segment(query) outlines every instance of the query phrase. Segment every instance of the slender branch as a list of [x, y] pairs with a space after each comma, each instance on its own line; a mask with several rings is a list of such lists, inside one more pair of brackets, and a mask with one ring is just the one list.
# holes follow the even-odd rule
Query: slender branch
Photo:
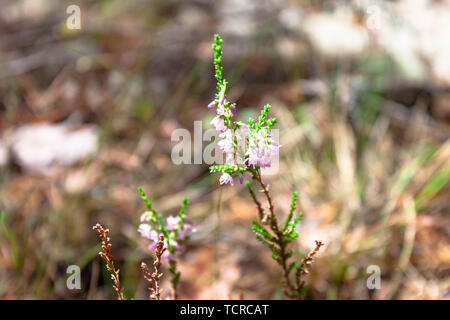
[[262, 188], [262, 191], [265, 195], [267, 199], [269, 207], [269, 215], [264, 216], [261, 222], [264, 224], [266, 224], [270, 223], [271, 227], [274, 232], [276, 232], [272, 226], [275, 224], [278, 230], [278, 226], [277, 219], [274, 213], [274, 206], [269, 192], [269, 188], [262, 180], [261, 174], [259, 170], [254, 173], [253, 171], [253, 178], [259, 183]]
[[247, 188], [258, 209], [259, 216], [262, 224], [268, 224], [274, 235], [274, 243], [278, 246], [279, 252], [279, 258], [277, 258], [277, 262], [281, 265], [283, 272], [283, 284], [286, 286], [284, 292], [288, 297], [296, 299], [301, 299], [304, 282], [302, 278], [303, 275], [308, 273], [307, 267], [312, 263], [312, 258], [318, 251], [323, 244], [323, 241], [316, 241], [316, 246], [302, 261], [295, 274], [295, 283], [291, 279], [290, 274], [293, 264], [289, 265], [288, 260], [292, 253], [286, 249], [290, 241], [286, 240], [284, 232], [288, 224], [292, 217], [295, 206], [295, 198], [291, 206], [291, 210], [285, 224], [285, 228], [280, 228], [274, 209], [273, 201], [270, 195], [269, 188], [263, 181], [259, 170], [250, 169], [248, 170], [252, 175], [253, 179], [259, 183], [267, 200], [270, 212], [266, 215], [263, 214], [263, 210], [261, 204], [257, 199], [248, 182], [247, 184]]
[[155, 259], [153, 265], [154, 271], [151, 275], [147, 266], [143, 261], [141, 264], [141, 269], [144, 275], [144, 278], [148, 281], [150, 285], [149, 290], [150, 292], [149, 299], [154, 300], [160, 300], [160, 295], [162, 291], [159, 285], [159, 281], [163, 275], [159, 270], [161, 263], [161, 257], [166, 250], [164, 247], [164, 236], [161, 235], [159, 240], [157, 243], [154, 251], [155, 255]]
[[177, 300], [178, 298], [178, 293], [177, 289], [181, 273], [177, 271], [177, 262], [174, 260], [169, 260], [170, 269], [169, 270], [172, 274], [171, 285], [172, 285], [171, 289], [173, 298], [173, 300]]
[[309, 273], [308, 268], [312, 263], [314, 255], [317, 253], [321, 246], [325, 244], [321, 241], [316, 239], [315, 244], [316, 242], [316, 247], [308, 253], [306, 257], [303, 258], [300, 266], [297, 270], [296, 273], [297, 291], [300, 295], [301, 292], [300, 292], [304, 285], [304, 280], [302, 280], [302, 276], [307, 274]]
[[258, 215], [260, 220], [262, 221], [264, 217], [264, 209], [263, 209], [261, 204], [257, 198], [249, 182], [247, 180], [246, 182], [246, 186], [254, 203], [256, 204], [258, 211]]
[[283, 232], [279, 228], [277, 219], [275, 215], [273, 202], [269, 192], [269, 188], [262, 180], [261, 174], [259, 170], [255, 172], [251, 170], [253, 177], [262, 187], [262, 191], [265, 195], [267, 199], [269, 206], [270, 214], [263, 217], [261, 221], [264, 225], [265, 224], [269, 223], [271, 229], [274, 233], [276, 237], [276, 242], [280, 250], [280, 264], [283, 270], [283, 283], [287, 286], [290, 291], [295, 291], [296, 289], [292, 283], [289, 277], [289, 270], [287, 262], [288, 256], [286, 249], [286, 244], [283, 237]]
[[120, 285], [119, 270], [116, 270], [114, 266], [113, 256], [111, 254], [111, 249], [112, 245], [108, 236], [109, 229], [104, 229], [98, 222], [93, 228], [99, 235], [99, 236], [102, 241], [102, 250], [99, 254], [101, 258], [105, 260], [107, 269], [110, 274], [114, 284], [113, 285], [118, 297], [118, 300], [124, 300], [122, 289]]

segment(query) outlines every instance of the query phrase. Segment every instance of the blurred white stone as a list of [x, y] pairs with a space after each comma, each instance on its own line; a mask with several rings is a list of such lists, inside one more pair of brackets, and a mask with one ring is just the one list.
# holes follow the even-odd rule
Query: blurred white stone
[[71, 170], [66, 176], [64, 183], [64, 187], [67, 192], [72, 194], [76, 194], [90, 189], [94, 183], [94, 182], [102, 172], [94, 165], [93, 166], [83, 167], [83, 168]]
[[301, 7], [297, 5], [297, 6], [292, 5], [282, 9], [279, 14], [279, 19], [280, 23], [288, 29], [295, 31], [300, 29], [302, 21], [304, 15], [303, 11]]
[[450, 85], [450, 1], [435, 2], [424, 0], [400, 0], [395, 3], [377, 2], [377, 6], [380, 7], [379, 16], [381, 20], [380, 27], [371, 30], [380, 47], [388, 53], [397, 63], [404, 76], [410, 80], [425, 81], [429, 73], [439, 84]]
[[83, 159], [96, 150], [98, 146], [98, 135], [96, 127], [92, 126], [86, 126], [79, 128], [67, 123], [55, 124], [35, 124], [25, 125], [15, 130], [12, 136], [11, 145], [12, 153], [16, 161], [26, 172], [34, 174], [48, 174], [54, 166], [66, 166], [74, 164]]
[[301, 53], [301, 49], [300, 44], [293, 39], [285, 37], [280, 37], [280, 38], [276, 40], [275, 46], [280, 55], [284, 59], [290, 60], [292, 61], [297, 60]]
[[219, 1], [217, 6], [218, 16], [220, 17], [217, 29], [221, 30], [221, 34], [227, 34], [242, 37], [249, 37], [255, 34], [258, 29], [259, 21], [256, 11], [257, 5], [247, 0], [228, 0], [230, 1], [223, 2]]
[[303, 28], [305, 32], [311, 40], [314, 46], [323, 54], [327, 56], [346, 56], [360, 54], [368, 47], [369, 41], [367, 30], [360, 25], [354, 22], [353, 15], [349, 12], [343, 12], [335, 15], [321, 13], [308, 15], [304, 21]]

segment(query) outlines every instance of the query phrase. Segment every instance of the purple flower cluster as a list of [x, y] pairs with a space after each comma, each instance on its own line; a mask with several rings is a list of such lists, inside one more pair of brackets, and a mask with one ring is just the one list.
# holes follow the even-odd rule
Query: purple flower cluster
[[[162, 257], [165, 259], [172, 260], [174, 259], [173, 254], [177, 251], [181, 251], [183, 242], [187, 240], [191, 234], [196, 231], [193, 227], [192, 223], [188, 220], [179, 216], [170, 216], [166, 218], [165, 228], [167, 231], [164, 239], [165, 247], [169, 249], [165, 251]], [[148, 247], [149, 250], [153, 250], [159, 240], [160, 235], [164, 235], [164, 233], [159, 225], [153, 222], [152, 217], [152, 213], [147, 211], [141, 215], [140, 221], [141, 223], [138, 228], [138, 232], [145, 238], [152, 241]]]
[[[221, 88], [217, 98], [208, 105], [208, 109], [216, 107], [216, 116], [210, 121], [216, 130], [220, 132], [219, 136], [221, 139], [218, 143], [218, 145], [227, 158], [225, 164], [239, 164], [245, 172], [246, 167], [270, 167], [271, 156], [278, 154], [279, 144], [274, 140], [270, 125], [249, 126], [249, 125], [239, 121], [232, 121], [233, 116], [236, 114], [236, 105], [228, 102], [225, 97], [226, 87], [226, 82]], [[232, 171], [222, 170], [222, 175], [219, 180], [220, 184], [227, 184], [234, 185], [233, 176], [238, 171], [240, 183], [243, 182], [242, 170]], [[268, 109], [264, 111], [267, 114]], [[244, 161], [239, 163], [240, 159]], [[256, 123], [254, 121], [248, 123]]]
[[229, 122], [235, 113], [235, 106], [231, 104], [226, 100], [225, 96], [226, 88], [226, 84], [221, 86], [221, 90], [219, 93], [218, 98], [209, 103], [208, 108], [212, 108], [216, 107], [216, 111], [217, 115], [212, 119], [210, 123], [214, 126], [217, 131], [223, 131], [227, 129], [226, 122]]
[[266, 126], [258, 130], [252, 129], [250, 130], [248, 144], [248, 149], [246, 153], [247, 158], [246, 159], [246, 164], [256, 167], [270, 167], [271, 163], [270, 162], [272, 156], [278, 154], [280, 146], [278, 142], [273, 139], [273, 135], [272, 131], [266, 129]]

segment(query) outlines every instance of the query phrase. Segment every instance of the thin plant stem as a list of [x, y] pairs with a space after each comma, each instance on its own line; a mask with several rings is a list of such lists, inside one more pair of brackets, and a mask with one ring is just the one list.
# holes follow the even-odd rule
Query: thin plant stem
[[[251, 196], [257, 207], [260, 220], [263, 225], [269, 225], [270, 228], [274, 235], [275, 243], [278, 247], [279, 251], [279, 260], [277, 260], [282, 268], [283, 272], [283, 283], [285, 287], [284, 293], [291, 298], [298, 299], [302, 299], [302, 291], [304, 283], [302, 276], [308, 273], [307, 267], [312, 263], [312, 258], [318, 251], [323, 244], [321, 241], [316, 241], [316, 246], [302, 261], [295, 274], [295, 281], [291, 280], [290, 273], [292, 269], [288, 263], [290, 255], [287, 247], [289, 243], [285, 240], [284, 231], [285, 228], [280, 228], [277, 217], [276, 215], [272, 198], [270, 194], [269, 187], [262, 179], [260, 169], [247, 169], [251, 174], [253, 179], [257, 181], [262, 188], [261, 192], [265, 195], [268, 205], [269, 213], [264, 215], [261, 203], [259, 202], [249, 184], [247, 184], [247, 188]], [[286, 220], [286, 225], [289, 223]]]
[[[259, 170], [256, 171], [251, 171], [253, 178], [259, 183], [266, 198], [269, 206], [269, 210], [270, 214], [262, 217], [261, 222], [264, 224], [269, 224], [271, 229], [276, 237], [276, 242], [279, 247], [280, 251], [280, 257], [281, 265], [283, 272], [284, 284], [288, 287], [291, 292], [296, 290], [289, 277], [289, 271], [287, 261], [287, 257], [286, 244], [283, 238], [283, 233], [278, 224], [277, 217], [276, 218], [273, 202], [269, 192], [269, 188], [263, 181]], [[253, 195], [252, 197], [258, 206], [261, 206]]]
[[162, 291], [160, 288], [159, 282], [163, 275], [160, 271], [161, 263], [161, 258], [163, 254], [166, 250], [164, 247], [164, 237], [162, 234], [154, 250], [155, 255], [155, 259], [153, 264], [154, 272], [150, 274], [147, 266], [143, 261], [141, 264], [141, 269], [144, 275], [144, 278], [150, 283], [149, 290], [150, 292], [149, 299], [154, 300], [160, 300], [160, 295]]
[[216, 213], [217, 211], [217, 225], [215, 229], [214, 258], [214, 262], [216, 267], [215, 269], [214, 276], [214, 280], [212, 281], [217, 281], [220, 277], [220, 272], [221, 268], [219, 264], [219, 257], [220, 257], [219, 253], [220, 247], [219, 249], [221, 234], [221, 206], [222, 192], [222, 188], [219, 188], [218, 193], [217, 208]]
[[99, 254], [101, 258], [105, 260], [107, 269], [110, 274], [113, 281], [113, 287], [117, 294], [119, 300], [125, 300], [120, 283], [119, 274], [119, 270], [116, 270], [114, 264], [113, 257], [111, 254], [111, 249], [112, 245], [108, 236], [109, 229], [104, 229], [98, 222], [93, 228], [99, 235], [99, 236], [102, 241], [102, 250]]

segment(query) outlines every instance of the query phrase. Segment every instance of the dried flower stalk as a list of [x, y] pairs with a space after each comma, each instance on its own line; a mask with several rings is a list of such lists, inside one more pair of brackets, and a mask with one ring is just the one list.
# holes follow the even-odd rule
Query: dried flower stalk
[[104, 229], [98, 222], [93, 228], [99, 235], [99, 236], [102, 241], [102, 250], [99, 254], [101, 258], [105, 260], [107, 269], [110, 274], [113, 281], [113, 287], [117, 294], [119, 300], [125, 300], [123, 294], [120, 284], [119, 274], [119, 270], [116, 270], [114, 266], [113, 256], [111, 254], [111, 249], [112, 245], [108, 236], [109, 229]]
[[154, 271], [151, 275], [147, 266], [143, 261], [141, 264], [141, 269], [144, 275], [144, 278], [150, 283], [149, 290], [150, 292], [149, 299], [154, 300], [160, 300], [160, 295], [162, 291], [160, 288], [159, 281], [163, 275], [159, 269], [161, 265], [161, 258], [163, 254], [166, 250], [164, 247], [164, 237], [165, 236], [161, 235], [158, 241], [154, 250], [155, 255], [155, 259], [153, 265]]
[[324, 244], [322, 241], [316, 239], [315, 244], [316, 242], [316, 247], [307, 254], [302, 260], [300, 267], [296, 272], [296, 281], [298, 285], [298, 290], [302, 289], [304, 285], [304, 280], [301, 279], [303, 275], [305, 275], [309, 273], [308, 268], [312, 263], [313, 257]]

